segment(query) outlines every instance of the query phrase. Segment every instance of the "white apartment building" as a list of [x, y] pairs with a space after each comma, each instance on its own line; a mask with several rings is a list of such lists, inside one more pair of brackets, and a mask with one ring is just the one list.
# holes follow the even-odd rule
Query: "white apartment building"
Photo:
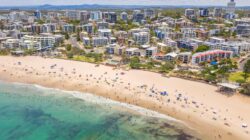
[[135, 44], [140, 45], [144, 45], [149, 43], [150, 39], [150, 34], [147, 32], [140, 32], [138, 33], [133, 33], [133, 39], [135, 42]]
[[70, 20], [80, 20], [80, 12], [76, 10], [68, 10], [65, 12], [65, 16]]
[[189, 63], [190, 59], [191, 59], [192, 53], [190, 52], [181, 52], [183, 53], [179, 53], [178, 56], [178, 60], [182, 62], [183, 63]]
[[146, 51], [146, 56], [148, 57], [152, 57], [156, 55], [158, 51], [157, 47], [149, 47], [151, 48], [147, 48]]
[[202, 62], [211, 62], [216, 60], [225, 59], [232, 58], [233, 54], [233, 52], [232, 51], [216, 50], [208, 50], [210, 51], [195, 53], [192, 57], [191, 63], [194, 64], [198, 64]]
[[185, 9], [185, 15], [187, 18], [191, 18], [195, 17], [196, 13], [194, 9]]
[[102, 37], [105, 37], [110, 38], [112, 34], [111, 29], [99, 29], [98, 31], [98, 35]]
[[217, 44], [220, 43], [224, 43], [225, 41], [225, 39], [224, 38], [214, 37], [210, 37], [209, 40], [209, 42]]
[[233, 55], [238, 55], [243, 52], [250, 52], [250, 43], [245, 41], [230, 41], [226, 42], [225, 39], [215, 37], [211, 37], [209, 40], [209, 41], [204, 42], [204, 44], [210, 47], [210, 50], [219, 50], [232, 51], [233, 53]]
[[164, 44], [165, 44], [169, 47], [177, 47], [177, 42], [169, 38], [166, 38], [163, 40]]
[[103, 19], [102, 14], [102, 12], [100, 11], [91, 11], [90, 14], [90, 19], [93, 21], [97, 21]]
[[250, 36], [250, 24], [243, 23], [245, 24], [238, 24], [236, 27], [236, 31], [238, 35], [245, 36]]
[[72, 24], [66, 24], [64, 25], [63, 26], [63, 32], [74, 32], [75, 30], [75, 26]]
[[129, 56], [139, 56], [143, 55], [140, 50], [139, 48], [127, 48], [125, 52], [126, 55]]
[[54, 46], [56, 42], [56, 37], [54, 36], [33, 36], [25, 35], [25, 36], [21, 38], [22, 42], [26, 42], [24, 41], [28, 40], [32, 42], [38, 42], [40, 44], [40, 48], [36, 48], [39, 49], [50, 48], [54, 47]]
[[12, 49], [19, 48], [19, 39], [8, 39], [2, 43], [4, 48]]
[[20, 47], [26, 49], [35, 49], [39, 50], [41, 47], [41, 46], [40, 42], [38, 42], [34, 40], [20, 40]]
[[174, 52], [171, 52], [169, 53], [164, 56], [164, 60], [167, 61], [175, 61], [177, 58], [178, 54]]
[[84, 37], [82, 38], [83, 42], [83, 45], [88, 46], [92, 45], [91, 44], [91, 41], [89, 37]]
[[103, 46], [107, 45], [108, 43], [108, 38], [106, 37], [93, 37], [92, 40], [92, 44], [94, 47]]
[[181, 32], [183, 36], [181, 37], [186, 38], [196, 38], [197, 34], [196, 36], [196, 30], [198, 29], [194, 28], [181, 28]]

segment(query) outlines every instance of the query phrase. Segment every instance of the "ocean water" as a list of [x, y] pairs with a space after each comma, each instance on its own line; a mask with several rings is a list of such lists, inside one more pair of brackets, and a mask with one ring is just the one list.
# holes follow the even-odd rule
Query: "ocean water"
[[192, 135], [192, 131], [177, 121], [168, 117], [142, 108], [113, 101], [85, 93], [85, 94], [77, 92], [68, 92], [55, 89], [50, 89], [41, 87], [34, 85], [30, 85], [13, 83], [0, 82], [0, 139], [3, 140], [176, 140], [197, 139]]

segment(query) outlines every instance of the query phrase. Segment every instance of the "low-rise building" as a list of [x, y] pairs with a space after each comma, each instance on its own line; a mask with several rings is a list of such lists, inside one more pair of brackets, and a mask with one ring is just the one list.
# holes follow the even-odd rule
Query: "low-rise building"
[[109, 54], [121, 55], [125, 54], [126, 48], [125, 46], [121, 46], [117, 44], [110, 44], [106, 46], [106, 52]]
[[134, 33], [133, 35], [133, 39], [137, 45], [141, 45], [148, 44], [150, 40], [150, 36], [148, 32], [141, 32], [137, 33]]
[[69, 33], [75, 32], [75, 26], [72, 24], [67, 24], [63, 25], [63, 32], [71, 32]]
[[174, 52], [170, 52], [172, 53], [169, 53], [164, 56], [164, 60], [167, 61], [175, 61], [177, 58], [178, 54]]
[[98, 31], [98, 35], [102, 37], [105, 37], [110, 38], [112, 34], [111, 29], [99, 29]]
[[94, 28], [92, 23], [87, 23], [89, 24], [84, 24], [82, 27], [84, 31], [85, 31], [89, 34], [92, 34], [94, 32], [93, 29]]
[[19, 39], [8, 39], [5, 41], [1, 43], [3, 43], [3, 47], [5, 48], [12, 49], [19, 48]]
[[165, 38], [163, 42], [165, 42], [163, 43], [170, 47], [177, 47], [178, 46], [176, 41], [173, 40], [169, 38]]
[[83, 45], [88, 46], [92, 45], [91, 44], [90, 38], [88, 37], [83, 37], [82, 41], [83, 39]]
[[195, 53], [192, 57], [191, 63], [194, 64], [198, 64], [202, 62], [208, 62], [217, 61], [221, 59], [227, 59], [232, 58], [233, 54], [233, 52], [231, 51], [215, 50], [210, 50], [210, 51]]
[[50, 33], [55, 32], [57, 27], [56, 24], [50, 23], [46, 24], [43, 24], [41, 27], [42, 34], [43, 33]]
[[185, 9], [185, 16], [190, 19], [194, 18], [196, 14], [195, 15], [195, 10], [193, 9]]
[[209, 9], [205, 8], [201, 8], [200, 7], [199, 12], [200, 17], [208, 17], [209, 15]]
[[141, 23], [141, 22], [144, 18], [144, 14], [139, 10], [134, 10], [133, 13], [133, 21], [136, 22]]
[[238, 35], [245, 36], [250, 36], [250, 24], [238, 24], [236, 27], [236, 32]]
[[178, 60], [183, 63], [189, 63], [191, 59], [192, 53], [190, 52], [181, 52], [183, 53], [179, 53], [178, 56]]
[[120, 16], [123, 21], [127, 21], [128, 19], [128, 14], [126, 12], [122, 12], [120, 15]]
[[146, 56], [148, 57], [152, 57], [157, 54], [158, 50], [157, 47], [149, 47], [151, 48], [147, 48], [146, 51]]
[[141, 55], [140, 52], [139, 48], [127, 48], [125, 54], [128, 56], [140, 56]]
[[80, 12], [76, 10], [68, 10], [65, 12], [65, 16], [70, 20], [80, 20]]
[[107, 45], [108, 43], [108, 38], [106, 37], [93, 37], [92, 39], [92, 43], [94, 47], [103, 46]]
[[209, 37], [209, 31], [204, 29], [200, 29], [196, 30], [197, 39], [198, 38], [205, 39]]
[[90, 19], [93, 21], [97, 21], [103, 19], [102, 14], [102, 12], [100, 11], [91, 11], [90, 14]]
[[225, 41], [225, 39], [224, 38], [214, 37], [210, 37], [209, 40], [210, 43], [218, 44], [219, 43], [224, 43]]
[[213, 12], [213, 16], [216, 17], [222, 17], [223, 15], [223, 9], [221, 8], [214, 8]]
[[195, 33], [197, 33], [196, 30], [198, 29], [194, 28], [181, 28], [181, 32], [183, 36], [183, 38], [196, 38], [197, 34]]
[[144, 9], [144, 14], [145, 18], [154, 18], [156, 15], [156, 13], [154, 9]]
[[181, 41], [177, 41], [177, 44], [178, 48], [186, 49], [192, 51], [196, 50], [198, 48], [199, 44], [196, 42], [195, 42], [188, 40], [179, 40]]
[[44, 36], [46, 35], [33, 36], [25, 35], [25, 36], [21, 38], [22, 42], [26, 42], [24, 41], [28, 40], [32, 42], [38, 42], [40, 44], [40, 48], [35, 48], [39, 50], [50, 48], [53, 48], [55, 45], [57, 40], [55, 36], [53, 35], [51, 35], [47, 36], [49, 35]]
[[250, 52], [250, 43], [245, 41], [231, 41], [225, 42], [225, 40], [224, 39], [216, 38], [211, 39], [210, 37], [210, 40], [206, 42], [203, 43], [208, 46], [209, 46], [210, 50], [216, 50], [220, 49], [218, 50], [232, 51], [233, 53], [233, 55], [238, 55], [243, 52]]
[[107, 22], [101, 21], [103, 22], [97, 22], [97, 28], [100, 29], [108, 29], [109, 25], [109, 23]]
[[20, 43], [20, 47], [24, 49], [36, 49], [37, 50], [41, 48], [40, 44], [41, 46], [40, 42], [38, 42], [34, 40], [21, 40]]

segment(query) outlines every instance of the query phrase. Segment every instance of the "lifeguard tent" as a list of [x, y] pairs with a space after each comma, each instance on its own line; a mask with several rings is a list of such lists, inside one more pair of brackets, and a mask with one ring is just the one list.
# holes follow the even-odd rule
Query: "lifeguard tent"
[[219, 92], [228, 93], [235, 93], [239, 90], [240, 86], [234, 84], [228, 83], [218, 83], [219, 89], [218, 88]]

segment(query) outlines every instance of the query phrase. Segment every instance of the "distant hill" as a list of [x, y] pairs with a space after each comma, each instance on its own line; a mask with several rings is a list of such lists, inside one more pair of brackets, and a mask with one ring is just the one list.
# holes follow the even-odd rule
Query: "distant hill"
[[[102, 5], [94, 4], [72, 5], [53, 5], [45, 4], [45, 5], [27, 6], [0, 6], [0, 9], [4, 9], [7, 10], [12, 9], [29, 10], [55, 10], [72, 9], [84, 9], [88, 10], [93, 9], [135, 9], [152, 8], [160, 8], [164, 9], [179, 8], [188, 8], [213, 7], [224, 7], [222, 6], [201, 6], [183, 5], [177, 6], [159, 5], [150, 6], [146, 5]], [[250, 6], [247, 6], [243, 7], [239, 7], [237, 8], [250, 9]]]

